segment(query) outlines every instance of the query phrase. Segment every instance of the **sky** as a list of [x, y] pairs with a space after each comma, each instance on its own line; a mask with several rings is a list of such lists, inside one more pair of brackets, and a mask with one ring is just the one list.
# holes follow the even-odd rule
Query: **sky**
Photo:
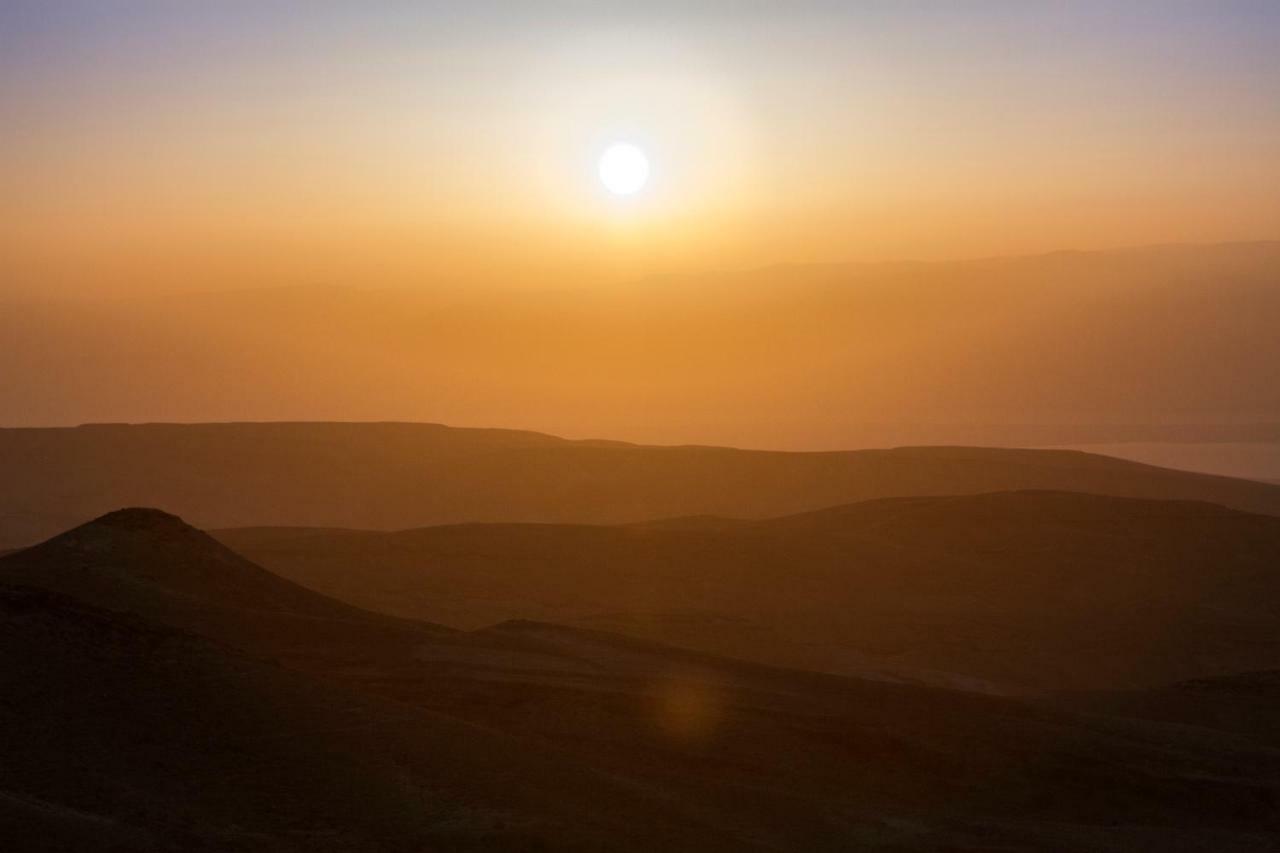
[[[501, 287], [598, 286], [657, 274], [744, 269], [782, 263], [966, 258], [1174, 242], [1274, 239], [1280, 215], [1280, 5], [1273, 2], [906, 2], [526, 3], [8, 2], [0, 5], [0, 287], [5, 294], [93, 295], [305, 284]], [[640, 146], [651, 160], [651, 180], [635, 197], [615, 198], [601, 187], [594, 170], [601, 150], [617, 140]]]

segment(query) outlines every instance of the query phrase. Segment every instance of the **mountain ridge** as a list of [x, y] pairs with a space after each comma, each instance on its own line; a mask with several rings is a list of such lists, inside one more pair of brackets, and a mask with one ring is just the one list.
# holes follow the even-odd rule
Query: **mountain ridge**
[[1194, 474], [1070, 450], [964, 447], [920, 447], [843, 451], [761, 451], [713, 447], [644, 445], [598, 440], [571, 440], [538, 433], [399, 423], [282, 423], [170, 424], [0, 429], [0, 468], [9, 475], [0, 484], [0, 549], [28, 545], [122, 505], [163, 506], [207, 529], [252, 526], [304, 526], [394, 530], [429, 524], [514, 521], [621, 523], [689, 515], [764, 518], [879, 497], [954, 494], [1026, 488], [1044, 488], [1137, 497], [1201, 499], [1249, 511], [1280, 515], [1280, 486], [1204, 474]]
[[1280, 592], [1280, 518], [1203, 503], [1035, 490], [879, 499], [771, 519], [670, 519], [641, 524], [603, 525], [531, 523], [445, 525], [397, 531], [221, 530], [215, 536], [277, 572], [369, 608], [471, 629], [515, 618], [621, 632], [677, 646], [783, 666], [947, 683], [985, 684], [997, 692], [1145, 686], [1280, 663], [1280, 610], [1271, 604]]
[[1280, 765], [1273, 751], [1209, 728], [1173, 727], [1163, 721], [1059, 711], [991, 696], [766, 667], [611, 633], [525, 621], [468, 633], [402, 630], [389, 634], [375, 617], [359, 630], [338, 633], [271, 607], [272, 586], [255, 585], [257, 619], [227, 624], [211, 596], [189, 610], [104, 598], [101, 589], [15, 589], [25, 562], [37, 558], [38, 580], [76, 574], [83, 559], [115, 578], [157, 563], [198, 566], [211, 550], [201, 534], [167, 513], [134, 509], [108, 515], [91, 529], [0, 560], [0, 751], [0, 842], [47, 853], [115, 848], [153, 853], [205, 849], [269, 853], [428, 849], [504, 851], [810, 850], [834, 853], [871, 842], [900, 851], [1100, 849], [1257, 853], [1277, 827], [1273, 804], [1280, 795]]
[[[646, 442], [805, 447], [867, 447], [899, 444], [1069, 445], [1151, 432], [1104, 424], [1271, 423], [1261, 433], [1274, 439], [1280, 399], [1267, 367], [1280, 359], [1274, 328], [1280, 323], [1280, 244], [1266, 243], [1074, 254], [889, 268], [797, 268], [674, 277], [670, 280], [548, 294], [536, 288], [456, 289], [444, 283], [394, 290], [298, 288], [286, 293], [246, 292], [106, 303], [27, 306], [0, 313], [0, 362], [26, 365], [0, 389], [0, 411], [27, 424], [99, 421], [327, 420], [354, 417], [537, 426], [553, 433], [618, 437]], [[1085, 428], [1003, 428], [998, 425], [1093, 424]], [[300, 382], [297, 365], [307, 363], [312, 381]], [[227, 376], [254, 377], [228, 386]]]

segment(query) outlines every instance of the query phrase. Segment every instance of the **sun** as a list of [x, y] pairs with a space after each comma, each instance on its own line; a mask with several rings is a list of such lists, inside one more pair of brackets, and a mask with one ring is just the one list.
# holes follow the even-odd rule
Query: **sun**
[[631, 195], [642, 189], [648, 181], [650, 169], [648, 158], [642, 150], [634, 145], [625, 143], [617, 143], [610, 146], [601, 154], [598, 164], [599, 178], [606, 189], [617, 195]]

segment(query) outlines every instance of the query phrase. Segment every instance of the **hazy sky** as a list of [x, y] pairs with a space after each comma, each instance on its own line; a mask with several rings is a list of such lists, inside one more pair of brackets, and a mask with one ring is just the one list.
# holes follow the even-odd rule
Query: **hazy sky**
[[[64, 292], [309, 283], [503, 282], [517, 285], [614, 280], [654, 272], [748, 267], [776, 262], [979, 256], [1158, 242], [1275, 238], [1280, 205], [1280, 2], [1258, 2], [491, 3], [58, 2], [8, 0], [0, 5], [0, 288]], [[631, 141], [649, 152], [654, 177], [641, 195], [621, 201], [603, 193], [593, 171], [599, 151], [612, 140]]]

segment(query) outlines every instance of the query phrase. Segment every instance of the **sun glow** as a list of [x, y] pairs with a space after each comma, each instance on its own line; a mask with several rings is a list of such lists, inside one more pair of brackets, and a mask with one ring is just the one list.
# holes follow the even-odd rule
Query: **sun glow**
[[598, 175], [605, 188], [617, 195], [631, 195], [642, 189], [648, 181], [650, 169], [648, 158], [642, 150], [632, 144], [618, 143], [607, 148], [600, 157], [598, 164]]

